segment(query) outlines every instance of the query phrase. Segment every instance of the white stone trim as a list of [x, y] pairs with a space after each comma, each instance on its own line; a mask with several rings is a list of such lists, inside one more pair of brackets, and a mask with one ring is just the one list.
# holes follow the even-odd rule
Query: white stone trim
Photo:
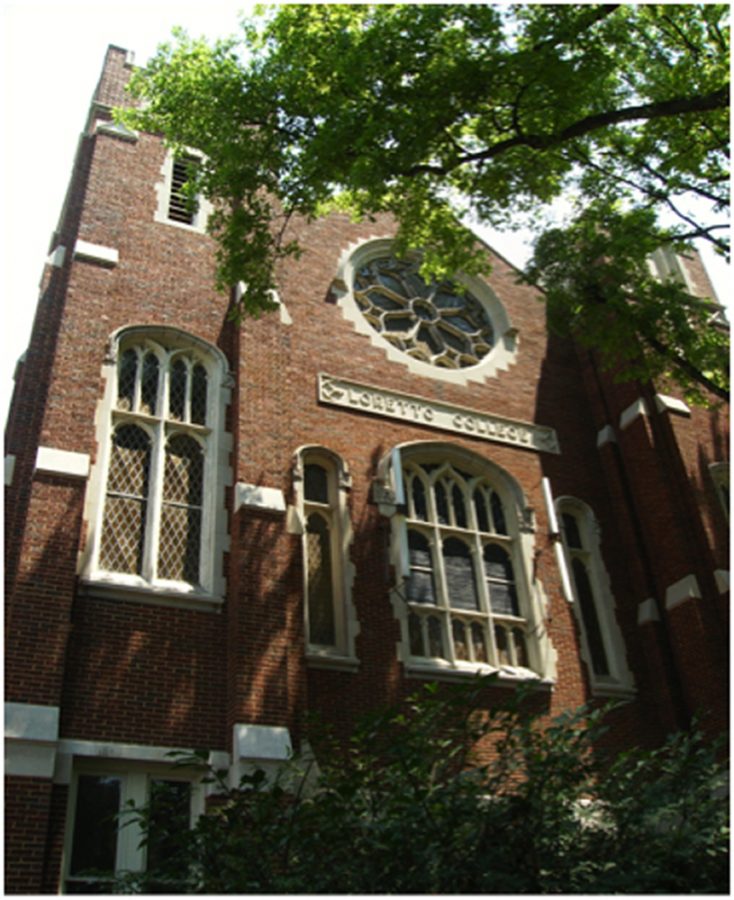
[[57, 474], [84, 479], [88, 477], [90, 470], [90, 456], [86, 453], [59, 450], [54, 448], [39, 446], [36, 458], [35, 471], [50, 474]]
[[4, 459], [4, 482], [5, 486], [10, 486], [13, 482], [14, 473], [16, 460], [16, 456], [12, 454], [7, 454]]
[[108, 120], [97, 120], [95, 127], [96, 132], [131, 143], [136, 143], [139, 138], [139, 133], [126, 127], [122, 123], [111, 122]]
[[5, 702], [5, 738], [22, 739], [33, 741], [54, 741], [58, 739], [60, 711], [58, 707], [14, 702]]
[[458, 369], [443, 368], [414, 358], [402, 352], [371, 327], [362, 314], [354, 297], [352, 288], [355, 271], [369, 260], [392, 253], [393, 237], [373, 236], [365, 240], [354, 243], [345, 248], [340, 257], [335, 278], [331, 288], [345, 319], [350, 322], [358, 333], [367, 336], [373, 345], [383, 351], [389, 360], [405, 365], [409, 371], [427, 378], [463, 385], [473, 382], [481, 383], [514, 365], [517, 358], [518, 332], [512, 325], [504, 306], [488, 283], [479, 277], [457, 274], [456, 280], [465, 285], [486, 308], [495, 333], [495, 345], [479, 364], [474, 366]]
[[591, 588], [593, 601], [608, 667], [608, 674], [598, 674], [594, 671], [593, 658], [580, 605], [577, 601], [571, 604], [579, 624], [581, 657], [586, 662], [592, 693], [598, 696], [632, 696], [635, 691], [633, 675], [628, 665], [625, 641], [616, 616], [616, 603], [609, 574], [602, 553], [602, 536], [598, 521], [591, 507], [576, 497], [564, 496], [556, 499], [556, 508], [560, 519], [564, 510], [575, 519], [581, 539], [581, 548], [569, 548], [564, 534], [561, 545], [566, 559], [569, 586], [576, 600], [573, 576], [573, 561], [578, 560], [585, 568]]
[[96, 263], [106, 267], [115, 267], [119, 261], [119, 251], [115, 248], [108, 247], [77, 239], [74, 248], [74, 258], [83, 261]]
[[683, 401], [677, 398], [657, 393], [655, 396], [655, 402], [658, 412], [662, 413], [668, 411], [678, 413], [690, 417], [691, 411], [687, 404]]
[[692, 599], [701, 599], [701, 594], [700, 589], [695, 575], [690, 574], [667, 588], [665, 603], [667, 610], [671, 610], [686, 601]]
[[340, 378], [319, 371], [318, 376], [318, 400], [322, 403], [381, 417], [416, 423], [436, 429], [491, 442], [497, 442], [540, 452], [561, 453], [554, 428], [438, 401], [428, 398]]
[[285, 497], [281, 489], [255, 485], [242, 482], [237, 482], [235, 486], [234, 505], [234, 512], [240, 511], [241, 507], [262, 509], [280, 513], [286, 511]]
[[[207, 219], [213, 210], [211, 202], [202, 196], [198, 196], [198, 206], [192, 223], [179, 222], [169, 218], [168, 214], [173, 172], [174, 154], [169, 150], [166, 154], [160, 170], [161, 180], [155, 184], [155, 191], [157, 203], [153, 221], [182, 229], [186, 231], [203, 234], [206, 232]], [[203, 155], [198, 151], [192, 148], [185, 148], [184, 155], [203, 159]]]
[[[309, 666], [315, 668], [332, 668], [350, 671], [355, 671], [359, 664], [355, 649], [355, 641], [361, 630], [353, 598], [353, 588], [356, 570], [350, 558], [350, 553], [354, 537], [347, 499], [351, 484], [351, 476], [347, 466], [339, 455], [320, 445], [305, 445], [298, 448], [293, 459], [293, 479], [295, 502], [289, 523], [289, 534], [301, 534], [301, 551], [303, 561], [303, 609], [306, 659]], [[317, 512], [328, 522], [331, 547], [335, 642], [333, 647], [310, 643], [309, 602], [306, 559], [308, 553], [306, 541], [308, 511]], [[304, 489], [304, 465], [310, 462], [322, 466], [326, 473], [329, 499], [323, 506], [306, 500]]]
[[[156, 745], [142, 745], [130, 743], [73, 739], [61, 739], [58, 743], [58, 754], [54, 774], [54, 784], [70, 784], [74, 758], [101, 760], [113, 762], [133, 762], [147, 764], [160, 764], [172, 766], [173, 753], [194, 753], [194, 749]], [[217, 768], [228, 768], [231, 756], [225, 751], [209, 751], [208, 764]]]
[[[227, 588], [222, 556], [230, 545], [225, 487], [233, 484], [231, 464], [232, 436], [225, 431], [226, 408], [231, 402], [232, 381], [226, 356], [218, 347], [203, 339], [178, 328], [164, 325], [127, 325], [110, 335], [108, 353], [102, 365], [103, 395], [96, 408], [95, 433], [99, 451], [88, 482], [84, 512], [88, 539], [78, 558], [78, 571], [91, 593], [112, 596], [121, 593], [135, 601], [195, 608], [219, 608]], [[149, 347], [160, 358], [162, 378], [172, 355], [182, 352], [196, 358], [205, 367], [209, 381], [207, 425], [193, 428], [196, 439], [206, 447], [204, 466], [204, 498], [200, 584], [196, 587], [178, 582], [151, 579], [149, 571], [144, 571], [142, 576], [105, 572], [98, 565], [112, 430], [119, 414], [116, 408], [117, 361], [120, 347], [126, 344]], [[136, 416], [144, 428], [162, 428], [165, 418]], [[158, 503], [162, 491], [162, 481], [159, 477], [150, 496]], [[153, 545], [148, 550], [149, 559], [155, 557]], [[157, 533], [148, 537], [150, 542], [157, 541]]]
[[612, 425], [606, 425], [598, 432], [597, 439], [597, 447], [598, 449], [607, 444], [616, 442], [616, 435]]
[[717, 569], [714, 573], [715, 580], [720, 593], [727, 593], [730, 589], [730, 574], [729, 570]]
[[[557, 654], [545, 625], [548, 619], [549, 600], [543, 584], [538, 578], [533, 561], [535, 557], [535, 519], [520, 485], [511, 474], [483, 456], [450, 443], [435, 441], [418, 441], [399, 445], [400, 455], [394, 455], [391, 449], [377, 465], [377, 477], [384, 493], [390, 483], [388, 463], [395, 458], [403, 464], [409, 463], [411, 458], [467, 469], [476, 477], [489, 480], [502, 502], [506, 516], [507, 534], [504, 539], [513, 564], [516, 588], [520, 602], [520, 619], [524, 621], [527, 636], [526, 645], [531, 669], [457, 660], [449, 642], [445, 659], [415, 656], [411, 654], [405, 581], [410, 575], [406, 514], [396, 512], [391, 518], [391, 536], [390, 559], [395, 578], [390, 594], [394, 617], [400, 625], [401, 636], [396, 645], [396, 654], [406, 673], [418, 677], [434, 677], [439, 673], [442, 678], [465, 678], [480, 673], [498, 672], [500, 676], [522, 681], [554, 683], [557, 677]], [[482, 614], [488, 617], [492, 614], [484, 583], [479, 579], [477, 587], [483, 599]], [[439, 605], [441, 615], [450, 616], [449, 606]], [[433, 542], [440, 526], [433, 522]], [[479, 531], [466, 531], [477, 537]]]
[[620, 417], [619, 426], [621, 430], [625, 429], [640, 416], [648, 416], [649, 414], [644, 398], [639, 398], [624, 410]]
[[660, 617], [657, 604], [654, 598], [648, 598], [639, 604], [637, 624], [640, 626], [649, 623], [649, 622], [660, 621]]
[[66, 255], [66, 248], [62, 245], [57, 245], [47, 258], [46, 263], [51, 266], [57, 268], [61, 268], [64, 263]]
[[238, 723], [233, 726], [233, 755], [235, 760], [277, 760], [282, 761], [290, 758], [292, 751], [292, 744], [288, 727], [278, 726]]
[[59, 707], [10, 702], [5, 702], [5, 771], [7, 775], [26, 776], [51, 779], [54, 769], [59, 727]]

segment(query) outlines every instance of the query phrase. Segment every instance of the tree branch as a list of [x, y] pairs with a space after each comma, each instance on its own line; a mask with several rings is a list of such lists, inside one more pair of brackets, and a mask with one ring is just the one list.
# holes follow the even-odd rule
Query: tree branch
[[652, 336], [642, 334], [642, 339], [655, 352], [661, 355], [694, 381], [704, 387], [716, 396], [728, 403], [730, 399], [730, 394], [728, 390], [716, 384], [685, 358]]
[[485, 150], [459, 157], [450, 165], [420, 164], [410, 167], [403, 174], [409, 177], [421, 174], [445, 175], [454, 168], [470, 163], [489, 160], [517, 147], [527, 147], [531, 149], [544, 150], [612, 125], [639, 120], [652, 120], [666, 117], [726, 108], [729, 104], [729, 84], [707, 94], [682, 97], [614, 110], [588, 116], [556, 133], [518, 135], [498, 142]]

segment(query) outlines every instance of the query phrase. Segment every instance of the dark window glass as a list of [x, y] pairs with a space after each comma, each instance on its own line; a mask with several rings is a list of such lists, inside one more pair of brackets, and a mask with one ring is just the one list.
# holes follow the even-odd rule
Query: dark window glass
[[478, 530], [485, 533], [490, 531], [486, 502], [484, 493], [480, 488], [476, 488], [474, 492], [474, 503]]
[[410, 651], [413, 656], [425, 656], [421, 626], [421, 621], [418, 615], [414, 613], [410, 613], [408, 620], [409, 635]]
[[434, 492], [437, 518], [438, 522], [445, 525], [449, 524], [448, 506], [445, 488], [441, 482], [437, 482], [434, 487]]
[[324, 517], [317, 513], [313, 513], [308, 517], [306, 538], [307, 550], [307, 581], [309, 636], [310, 643], [323, 646], [334, 646], [336, 642], [334, 614], [333, 582], [329, 526]]
[[190, 802], [191, 788], [188, 782], [157, 779], [151, 782], [150, 805], [150, 814], [147, 851], [147, 871], [152, 874], [155, 882], [155, 876], [180, 877], [181, 869], [175, 858], [176, 849], [179, 845], [178, 835], [190, 827]]
[[431, 555], [429, 543], [425, 536], [416, 531], [410, 531], [408, 535], [409, 555], [411, 571], [407, 587], [408, 600], [415, 602], [435, 604], [435, 590], [433, 576]]
[[572, 515], [567, 513], [563, 513], [562, 518], [564, 533], [567, 547], [571, 549], [582, 549], [583, 545], [577, 519]]
[[170, 418], [180, 421], [184, 420], [185, 416], [185, 407], [187, 376], [187, 368], [184, 360], [178, 359], [172, 364], [170, 373], [169, 394], [169, 414]]
[[511, 560], [503, 548], [496, 544], [488, 544], [484, 550], [484, 563], [490, 597], [490, 604], [494, 613], [519, 616], [519, 610], [514, 580], [514, 575]]
[[115, 871], [118, 825], [117, 817], [120, 806], [121, 787], [119, 778], [93, 775], [80, 775], [78, 779], [72, 850], [69, 872], [70, 876], [111, 874]]
[[591, 657], [593, 671], [596, 675], [605, 676], [609, 674], [609, 667], [591, 584], [586, 566], [580, 559], [574, 559], [572, 565], [573, 574], [582, 618]]
[[469, 651], [467, 643], [466, 627], [462, 620], [452, 619], [452, 633], [454, 648], [454, 652], [457, 659], [462, 660], [469, 660]]
[[194, 438], [186, 435], [175, 435], [167, 443], [159, 544], [158, 577], [196, 584], [199, 579], [199, 571], [202, 525], [203, 473], [204, 454], [202, 448]]
[[463, 494], [458, 485], [454, 485], [452, 489], [452, 500], [455, 522], [456, 527], [466, 528], [467, 526], [466, 513]]
[[155, 354], [149, 352], [145, 356], [143, 362], [143, 369], [141, 387], [141, 411], [150, 415], [156, 415], [157, 405], [159, 366], [158, 360]]
[[207, 404], [207, 375], [205, 367], [197, 363], [193, 370], [191, 397], [191, 423], [202, 425], [206, 424]]
[[508, 534], [507, 529], [505, 515], [502, 501], [496, 492], [492, 491], [490, 501], [495, 533], [504, 535]]
[[118, 427], [114, 435], [110, 460], [100, 553], [100, 565], [103, 570], [133, 574], [140, 574], [142, 570], [151, 454], [150, 439], [144, 430], [136, 426], [127, 425]]
[[474, 655], [474, 661], [480, 663], [486, 663], [488, 659], [485, 638], [485, 633], [484, 626], [478, 622], [471, 623], [471, 637]]
[[429, 656], [443, 658], [444, 656], [442, 633], [442, 629], [440, 620], [434, 616], [430, 616], [427, 620], [428, 639], [429, 647]]
[[305, 464], [304, 471], [304, 496], [307, 501], [326, 504], [329, 502], [328, 491], [328, 476], [326, 470], [320, 465], [313, 463]]
[[498, 656], [498, 661], [499, 665], [511, 665], [511, 659], [508, 645], [507, 632], [505, 628], [499, 625], [496, 625], [494, 630]]
[[426, 495], [425, 488], [422, 481], [419, 477], [414, 476], [411, 485], [411, 491], [413, 503], [413, 510], [414, 518], [423, 521], [427, 521], [428, 517]]
[[118, 363], [118, 393], [117, 408], [125, 410], [132, 410], [134, 403], [134, 394], [137, 369], [137, 355], [136, 351], [132, 349], [128, 349], [121, 354]]
[[464, 542], [455, 538], [447, 538], [443, 544], [443, 551], [444, 569], [450, 607], [462, 609], [478, 609], [478, 599], [470, 550]]

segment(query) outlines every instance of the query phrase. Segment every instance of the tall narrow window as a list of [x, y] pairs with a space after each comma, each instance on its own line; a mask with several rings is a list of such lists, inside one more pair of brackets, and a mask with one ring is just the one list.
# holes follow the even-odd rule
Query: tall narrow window
[[216, 452], [223, 418], [216, 391], [222, 380], [223, 358], [213, 349], [208, 353], [202, 342], [187, 341], [186, 336], [174, 329], [132, 329], [120, 339], [111, 403], [109, 440], [103, 454], [104, 500], [97, 522], [98, 544], [93, 555], [88, 580], [137, 587], [154, 587], [186, 592], [211, 593], [216, 581], [213, 556], [216, 532], [221, 530], [217, 508], [224, 498]]
[[491, 666], [519, 671], [532, 669], [537, 650], [531, 647], [531, 606], [521, 571], [517, 523], [512, 520], [513, 509], [502, 497], [494, 478], [484, 472], [481, 460], [452, 460], [450, 451], [417, 450], [403, 453], [402, 476], [406, 495], [407, 577], [401, 590], [408, 661], [425, 665], [465, 667]]
[[312, 660], [326, 661], [353, 657], [353, 643], [356, 623], [349, 598], [349, 572], [351, 568], [347, 555], [349, 523], [346, 506], [344, 469], [339, 459], [325, 450], [313, 448], [301, 452], [297, 458], [297, 470], [300, 474], [299, 492], [303, 529], [304, 585], [307, 644], [307, 652]]
[[599, 536], [591, 510], [580, 501], [563, 497], [557, 504], [560, 519], [564, 550], [571, 575], [576, 610], [582, 634], [582, 651], [589, 668], [591, 687], [596, 693], [611, 693], [630, 692], [633, 679], [626, 666], [623, 641], [614, 613], [614, 604], [600, 551]]
[[197, 201], [186, 191], [186, 186], [200, 163], [198, 158], [190, 155], [184, 155], [173, 159], [168, 211], [168, 216], [170, 220], [189, 225], [194, 224], [197, 210]]

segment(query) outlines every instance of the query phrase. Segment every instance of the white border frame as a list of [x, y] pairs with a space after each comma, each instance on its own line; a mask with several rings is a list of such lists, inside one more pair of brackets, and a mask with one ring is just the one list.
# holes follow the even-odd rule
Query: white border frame
[[357, 332], [368, 337], [373, 345], [383, 351], [389, 360], [402, 364], [412, 373], [431, 379], [462, 385], [472, 382], [482, 383], [498, 375], [499, 371], [505, 371], [517, 361], [518, 332], [512, 325], [504, 306], [490, 286], [483, 279], [458, 273], [455, 278], [469, 290], [485, 308], [492, 324], [495, 336], [495, 345], [477, 365], [456, 369], [443, 368], [414, 358], [401, 351], [371, 327], [363, 315], [354, 297], [352, 285], [356, 271], [372, 259], [392, 255], [394, 239], [390, 237], [372, 237], [366, 240], [351, 244], [342, 252], [338, 264], [336, 276], [331, 288], [346, 320], [351, 322]]

